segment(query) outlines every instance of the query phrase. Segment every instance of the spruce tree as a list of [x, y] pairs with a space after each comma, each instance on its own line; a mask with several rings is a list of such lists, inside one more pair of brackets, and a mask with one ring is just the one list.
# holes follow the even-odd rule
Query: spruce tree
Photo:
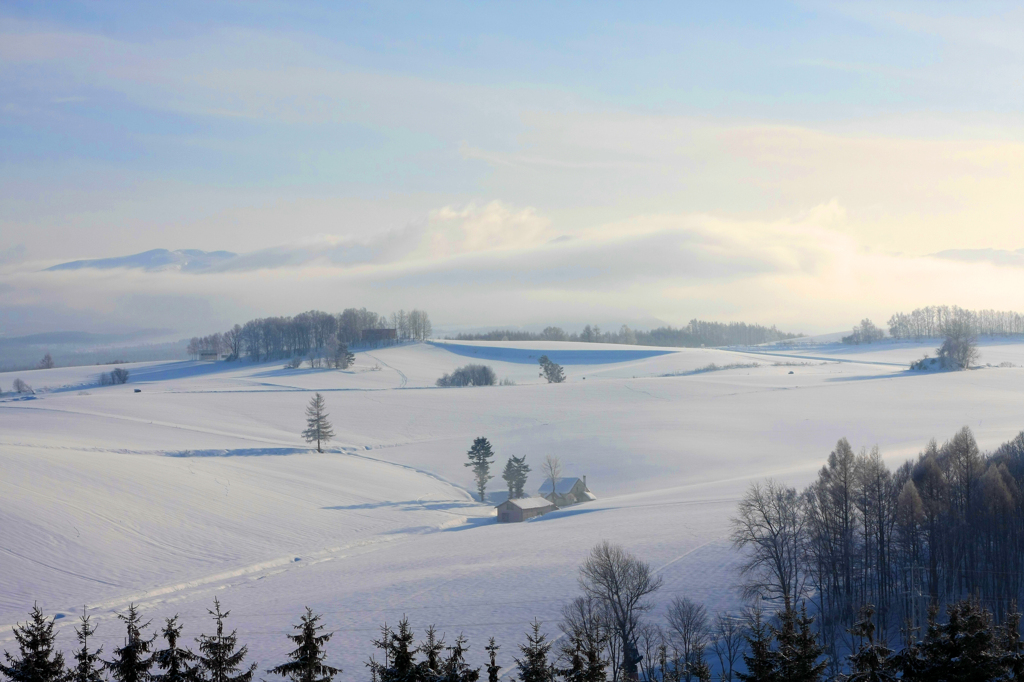
[[287, 677], [293, 682], [331, 682], [335, 676], [341, 673], [341, 669], [325, 664], [326, 654], [323, 647], [332, 637], [334, 633], [320, 633], [325, 627], [319, 623], [322, 616], [314, 613], [306, 606], [306, 613], [300, 617], [300, 623], [294, 626], [298, 633], [287, 636], [298, 647], [289, 654], [290, 661], [270, 669], [266, 672]]
[[496, 656], [500, 646], [496, 644], [494, 637], [490, 637], [488, 645], [484, 649], [488, 652], [489, 660], [487, 668], [488, 678], [488, 682], [498, 682], [501, 667], [496, 664]]
[[551, 361], [546, 355], [542, 355], [539, 359], [539, 363], [541, 370], [540, 376], [546, 379], [548, 383], [562, 383], [565, 379], [563, 368], [559, 365]]
[[506, 482], [508, 489], [508, 499], [516, 499], [516, 483], [518, 476], [518, 471], [516, 466], [515, 457], [513, 456], [508, 459], [504, 468], [502, 475], [503, 480]]
[[527, 634], [527, 643], [519, 646], [522, 657], [514, 659], [519, 670], [521, 682], [552, 682], [554, 678], [554, 670], [548, 659], [548, 655], [552, 646], [547, 640], [546, 635], [540, 632], [541, 624], [536, 620], [531, 625], [531, 632]]
[[307, 427], [302, 434], [306, 442], [311, 443], [315, 441], [317, 445], [317, 452], [322, 452], [322, 445], [330, 441], [335, 435], [325, 409], [325, 402], [323, 397], [318, 391], [311, 400], [306, 409]]
[[1018, 611], [1015, 603], [1011, 603], [1010, 608], [1000, 632], [1001, 665], [1006, 672], [1008, 680], [1024, 680], [1024, 645], [1022, 645], [1020, 633], [1021, 615]]
[[149, 621], [143, 623], [137, 607], [130, 603], [127, 614], [118, 614], [118, 618], [124, 622], [126, 627], [126, 635], [123, 647], [113, 649], [113, 660], [105, 662], [105, 666], [116, 682], [148, 682], [151, 678], [150, 672], [154, 662], [151, 650], [155, 636], [149, 639], [143, 638], [142, 631], [151, 625]]
[[868, 604], [861, 608], [858, 619], [853, 628], [849, 630], [850, 634], [863, 640], [856, 653], [850, 655], [851, 673], [847, 678], [847, 682], [891, 682], [898, 679], [898, 662], [893, 651], [886, 646], [884, 642], [876, 642], [874, 638], [875, 627], [872, 618], [874, 614], [874, 605]]
[[920, 648], [922, 659], [921, 679], [944, 680], [950, 682], [965, 682], [977, 680], [996, 680], [1002, 673], [1001, 659], [990, 614], [974, 599], [967, 599], [950, 604], [947, 608], [948, 620], [943, 624], [938, 623], [935, 610], [930, 613], [927, 635]]
[[237, 647], [237, 631], [233, 630], [229, 635], [224, 633], [224, 621], [231, 612], [221, 612], [219, 601], [215, 596], [213, 610], [207, 610], [216, 623], [216, 635], [200, 635], [196, 640], [199, 646], [198, 662], [202, 680], [206, 682], [250, 682], [257, 667], [255, 663], [246, 669], [243, 668], [243, 662], [248, 652], [247, 646]]
[[83, 607], [83, 613], [80, 619], [80, 627], [74, 628], [79, 643], [79, 647], [74, 654], [75, 665], [71, 670], [68, 682], [102, 682], [103, 663], [100, 657], [102, 653], [102, 647], [94, 651], [89, 648], [89, 638], [95, 633], [95, 629], [90, 623], [90, 618]]
[[403, 617], [396, 632], [392, 630], [385, 624], [382, 628], [382, 634], [380, 639], [373, 642], [375, 646], [384, 653], [384, 663], [379, 663], [372, 659], [367, 664], [376, 682], [417, 682], [418, 667], [415, 660], [414, 636], [407, 619]]
[[447, 655], [442, 665], [442, 671], [441, 682], [478, 682], [480, 675], [480, 670], [469, 666], [465, 661], [465, 653], [468, 649], [466, 638], [460, 633], [453, 645], [446, 648]]
[[772, 647], [774, 636], [773, 631], [763, 619], [763, 612], [759, 606], [754, 606], [749, 616], [748, 630], [745, 636], [748, 643], [748, 652], [742, 655], [747, 669], [747, 673], [737, 672], [737, 678], [742, 682], [787, 682], [778, 675], [779, 657]]
[[441, 656], [445, 649], [443, 635], [439, 640], [435, 627], [431, 625], [426, 628], [426, 640], [415, 650], [426, 657], [418, 665], [418, 677], [421, 682], [429, 682], [439, 679], [442, 675], [442, 663]]
[[486, 437], [479, 437], [474, 440], [472, 447], [467, 453], [469, 461], [464, 466], [472, 468], [476, 481], [478, 494], [481, 502], [486, 502], [485, 493], [487, 481], [493, 478], [489, 473], [493, 455], [491, 445]]
[[521, 498], [525, 497], [524, 490], [530, 468], [525, 462], [525, 455], [521, 457], [513, 457], [515, 468], [515, 498]]
[[13, 633], [19, 648], [17, 657], [4, 650], [4, 657], [6, 664], [0, 663], [0, 672], [12, 682], [65, 682], [68, 678], [68, 670], [66, 672], [63, 654], [55, 650], [54, 619], [47, 620], [38, 605], [34, 605], [28, 622], [14, 626]]
[[167, 647], [154, 653], [154, 662], [157, 668], [164, 672], [151, 674], [153, 682], [195, 682], [197, 675], [194, 667], [197, 657], [190, 649], [178, 647], [178, 642], [183, 628], [178, 622], [178, 616], [167, 618], [161, 633]]
[[773, 629], [778, 646], [777, 651], [779, 664], [777, 669], [779, 677], [790, 682], [818, 682], [827, 667], [827, 662], [821, 659], [824, 652], [811, 628], [814, 619], [807, 616], [805, 607], [801, 607], [799, 615], [794, 608], [785, 608], [780, 615], [780, 627]]

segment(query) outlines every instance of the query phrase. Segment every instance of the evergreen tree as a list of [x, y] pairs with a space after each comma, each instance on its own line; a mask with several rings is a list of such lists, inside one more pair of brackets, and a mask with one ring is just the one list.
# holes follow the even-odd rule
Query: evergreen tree
[[704, 656], [704, 649], [701, 647], [695, 649], [691, 657], [693, 659], [686, 664], [688, 674], [694, 678], [699, 682], [710, 682], [711, 678], [711, 668]]
[[562, 383], [565, 379], [563, 368], [559, 365], [551, 361], [546, 355], [542, 355], [539, 359], [539, 363], [541, 370], [541, 377], [546, 379], [548, 383]]
[[155, 661], [151, 652], [155, 636], [146, 640], [141, 633], [149, 626], [150, 622], [143, 622], [135, 604], [129, 604], [128, 614], [118, 614], [118, 618], [125, 623], [126, 631], [124, 646], [114, 649], [114, 660], [105, 662], [105, 666], [116, 682], [148, 682], [151, 678], [150, 671]]
[[328, 420], [328, 415], [325, 410], [325, 402], [323, 397], [318, 391], [311, 400], [306, 409], [307, 427], [302, 434], [307, 442], [317, 442], [317, 452], [322, 452], [322, 445], [330, 441], [335, 436], [331, 424]]
[[478, 682], [481, 670], [469, 667], [465, 660], [465, 653], [468, 649], [466, 638], [460, 634], [452, 646], [446, 647], [447, 655], [443, 663], [441, 682]]
[[996, 680], [1002, 674], [1002, 662], [990, 615], [974, 598], [951, 603], [947, 608], [948, 620], [944, 625], [937, 622], [937, 609], [932, 609], [929, 616], [929, 626], [925, 639], [920, 648], [921, 659], [920, 680], [942, 680], [946, 682], [973, 682], [977, 680]]
[[494, 637], [491, 637], [488, 644], [485, 648], [489, 656], [489, 662], [487, 668], [488, 678], [488, 682], [498, 682], [499, 678], [500, 667], [496, 663], [496, 656], [500, 646], [496, 644]]
[[827, 666], [827, 662], [821, 659], [824, 652], [811, 628], [814, 619], [807, 616], [805, 607], [801, 607], [799, 615], [794, 608], [787, 608], [779, 615], [780, 627], [773, 629], [777, 644], [778, 662], [778, 676], [788, 682], [818, 682]]
[[527, 643], [519, 647], [522, 657], [514, 659], [519, 670], [521, 682], [552, 682], [554, 678], [554, 670], [548, 660], [548, 655], [552, 646], [547, 640], [546, 635], [540, 632], [540, 622], [535, 620], [531, 627], [532, 632], [527, 633]]
[[489, 474], [493, 454], [491, 446], [486, 437], [479, 437], [474, 440], [472, 447], [467, 453], [469, 461], [464, 466], [472, 468], [476, 481], [478, 494], [481, 502], [485, 502], [485, 493], [487, 481], [494, 477]]
[[178, 616], [166, 619], [164, 627], [161, 632], [167, 647], [154, 653], [154, 662], [157, 668], [165, 672], [150, 675], [154, 682], [195, 682], [197, 676], [193, 666], [198, 657], [190, 650], [179, 647], [178, 642], [183, 628], [178, 622]]
[[891, 682], [898, 679], [898, 661], [893, 651], [886, 646], [884, 642], [876, 642], [874, 638], [875, 626], [873, 622], [874, 608], [870, 603], [861, 607], [857, 623], [849, 630], [850, 634], [863, 640], [857, 651], [849, 656], [852, 670], [846, 682]]
[[75, 666], [71, 669], [68, 682], [102, 682], [103, 663], [101, 659], [102, 647], [94, 651], [89, 649], [89, 639], [95, 632], [95, 628], [90, 625], [90, 618], [83, 609], [83, 613], [80, 618], [81, 626], [74, 629], [79, 643], [79, 648], [74, 652]]
[[334, 633], [320, 633], [325, 627], [319, 623], [322, 616], [314, 613], [306, 606], [306, 613], [300, 617], [300, 623], [294, 627], [299, 633], [287, 636], [298, 647], [289, 654], [290, 661], [268, 670], [267, 672], [289, 678], [293, 682], [331, 682], [342, 670], [325, 664], [326, 654], [323, 647], [332, 637]]
[[443, 636], [438, 640], [435, 627], [431, 625], [426, 628], [426, 640], [415, 650], [426, 657], [418, 665], [418, 674], [420, 682], [430, 682], [438, 679], [442, 676], [441, 663], [441, 656], [445, 649]]
[[343, 343], [339, 343], [336, 349], [335, 357], [334, 361], [335, 365], [338, 369], [346, 369], [354, 363], [354, 354], [350, 352], [347, 345]]
[[763, 619], [763, 612], [760, 606], [756, 605], [751, 610], [748, 616], [748, 630], [746, 636], [748, 644], [748, 653], [742, 654], [747, 669], [747, 673], [737, 672], [736, 676], [742, 682], [787, 682], [778, 675], [779, 657], [772, 647], [774, 639], [773, 631]]
[[233, 630], [230, 634], [224, 634], [224, 621], [231, 612], [221, 612], [219, 601], [215, 596], [213, 610], [207, 610], [216, 623], [216, 635], [200, 635], [196, 640], [199, 646], [198, 662], [204, 682], [250, 682], [257, 667], [255, 663], [246, 669], [242, 668], [243, 662], [248, 652], [247, 646], [237, 647], [237, 631]]
[[14, 656], [4, 650], [5, 664], [0, 663], [0, 672], [12, 682], [64, 682], [68, 679], [63, 654], [55, 650], [54, 619], [47, 620], [39, 607], [35, 605], [30, 613], [30, 619], [24, 624], [14, 625], [13, 632], [19, 648], [18, 656]]
[[1018, 611], [1015, 603], [1012, 603], [1001, 630], [1000, 647], [1002, 655], [1001, 662], [1009, 680], [1024, 680], [1024, 645], [1022, 645], [1020, 633], [1021, 615]]
[[384, 663], [379, 663], [372, 659], [367, 664], [376, 682], [416, 682], [418, 670], [415, 659], [414, 637], [406, 617], [400, 621], [397, 633], [390, 629], [387, 625], [383, 625], [381, 639], [373, 642], [375, 646], [384, 653]]
[[528, 464], [525, 463], [525, 456], [512, 458], [515, 466], [515, 484], [514, 491], [516, 499], [525, 497], [524, 488], [527, 481], [528, 475], [531, 470]]
[[516, 483], [518, 475], [518, 471], [516, 466], [515, 457], [513, 456], [508, 459], [504, 468], [502, 475], [503, 480], [506, 482], [508, 489], [508, 499], [516, 499]]

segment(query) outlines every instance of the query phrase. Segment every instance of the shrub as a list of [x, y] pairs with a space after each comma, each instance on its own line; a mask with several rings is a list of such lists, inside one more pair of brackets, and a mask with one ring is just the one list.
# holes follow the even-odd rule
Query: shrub
[[304, 360], [300, 357], [296, 356], [291, 359], [285, 364], [285, 368], [292, 369], [298, 369], [301, 365]]
[[438, 387], [488, 386], [497, 384], [496, 374], [489, 366], [474, 364], [470, 364], [455, 370], [450, 374], [445, 374], [435, 382]]
[[110, 375], [112, 384], [123, 384], [127, 383], [129, 376], [129, 371], [119, 367], [111, 371]]
[[20, 378], [14, 379], [12, 390], [17, 393], [22, 394], [33, 394], [34, 392], [32, 388]]

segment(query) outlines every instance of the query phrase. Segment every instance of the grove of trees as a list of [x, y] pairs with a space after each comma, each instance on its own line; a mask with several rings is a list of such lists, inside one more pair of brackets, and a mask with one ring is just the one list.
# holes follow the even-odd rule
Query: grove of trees
[[190, 339], [187, 350], [194, 360], [203, 352], [226, 353], [231, 360], [246, 356], [257, 362], [277, 359], [308, 358], [313, 367], [326, 366], [344, 369], [351, 361], [348, 349], [362, 342], [362, 330], [395, 328], [398, 340], [427, 340], [433, 333], [428, 313], [418, 310], [406, 311], [400, 310], [390, 315], [381, 315], [365, 309], [349, 308], [337, 314], [314, 310], [289, 317], [270, 317], [251, 320], [242, 325], [237, 324], [227, 331]]
[[948, 336], [952, 327], [960, 334], [967, 333], [977, 336], [1004, 336], [1024, 334], [1024, 314], [1008, 311], [983, 310], [973, 311], [953, 306], [929, 306], [913, 310], [911, 313], [896, 313], [888, 320], [889, 334], [895, 339], [909, 339], [918, 340]]
[[489, 386], [497, 384], [497, 376], [490, 366], [475, 364], [469, 364], [454, 370], [450, 373], [446, 373], [435, 382], [438, 387]]

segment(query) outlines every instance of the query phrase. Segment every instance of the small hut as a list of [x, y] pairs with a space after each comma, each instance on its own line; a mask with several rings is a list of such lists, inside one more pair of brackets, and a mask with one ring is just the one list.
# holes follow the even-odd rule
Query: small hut
[[550, 479], [545, 480], [539, 490], [539, 495], [560, 507], [568, 506], [597, 499], [587, 486], [586, 475], [581, 478], [565, 477], [556, 479], [554, 490], [552, 490], [552, 483]]
[[541, 497], [529, 497], [531, 498], [510, 499], [496, 506], [498, 522], [503, 523], [521, 522], [557, 509], [556, 505], [548, 500]]

